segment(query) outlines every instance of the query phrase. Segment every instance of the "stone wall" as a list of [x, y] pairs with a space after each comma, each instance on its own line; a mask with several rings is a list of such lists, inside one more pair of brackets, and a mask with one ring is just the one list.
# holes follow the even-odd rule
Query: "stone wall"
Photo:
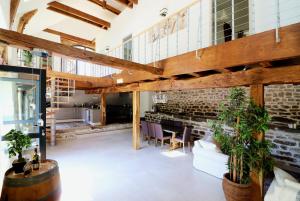
[[287, 130], [271, 129], [266, 134], [266, 139], [270, 140], [273, 143], [274, 147], [272, 150], [272, 155], [278, 160], [287, 164], [295, 167], [300, 168], [300, 130], [286, 129]]
[[[191, 90], [175, 91], [171, 91], [165, 92], [168, 98], [168, 102], [165, 104], [158, 104], [156, 105], [159, 112], [170, 114], [179, 114], [188, 116], [194, 119], [201, 118], [214, 118], [217, 116], [219, 104], [224, 101], [229, 92], [229, 88], [217, 88], [215, 89], [205, 89]], [[249, 96], [249, 87], [244, 87], [248, 95]]]
[[270, 85], [265, 87], [265, 106], [271, 116], [272, 116], [273, 122], [280, 124], [286, 125], [290, 123], [295, 123], [300, 126], [300, 85], [284, 84], [286, 85]]
[[[272, 118], [272, 129], [266, 133], [266, 138], [274, 143], [274, 147], [272, 153], [276, 159], [290, 165], [295, 166], [300, 168], [300, 85], [282, 84], [284, 85], [273, 85], [265, 86], [265, 106]], [[195, 138], [200, 138], [206, 133], [212, 133], [207, 123], [207, 119], [211, 119], [215, 118], [218, 112], [218, 107], [221, 102], [224, 101], [229, 92], [229, 89], [221, 88], [216, 89], [203, 89], [179, 91], [170, 91], [166, 92], [169, 101], [165, 104], [156, 104], [159, 114], [146, 113], [146, 117], [149, 121], [158, 122], [162, 119], [180, 120], [187, 124], [194, 126], [192, 132]], [[288, 129], [288, 124], [290, 124], [293, 123], [297, 126], [298, 130], [292, 129]], [[245, 87], [248, 97], [249, 95], [249, 87]]]

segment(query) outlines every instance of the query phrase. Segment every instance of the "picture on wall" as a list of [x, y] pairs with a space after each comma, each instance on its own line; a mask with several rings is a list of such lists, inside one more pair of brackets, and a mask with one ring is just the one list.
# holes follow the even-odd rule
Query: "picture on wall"
[[[176, 14], [178, 15], [174, 15], [168, 18], [162, 22], [152, 27], [152, 28], [148, 33], [149, 42], [152, 43], [156, 42], [159, 38], [161, 39], [165, 37], [169, 34], [170, 35], [176, 32], [177, 30], [177, 25], [178, 27], [178, 31], [185, 29], [187, 25], [187, 11], [186, 9]], [[178, 22], [177, 21], [178, 18]]]

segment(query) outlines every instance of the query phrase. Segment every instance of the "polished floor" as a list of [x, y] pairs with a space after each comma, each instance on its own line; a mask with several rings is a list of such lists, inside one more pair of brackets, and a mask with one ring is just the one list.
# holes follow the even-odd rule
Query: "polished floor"
[[121, 131], [112, 131], [101, 136], [83, 138], [60, 144], [55, 147], [48, 147], [47, 158], [56, 159], [59, 163], [62, 182], [62, 196], [61, 201], [225, 201], [221, 184], [221, 180], [194, 169], [192, 165], [192, 153], [183, 154], [181, 150], [169, 152], [166, 146], [162, 148], [143, 143], [141, 150], [136, 151], [131, 148], [131, 130], [123, 130]]

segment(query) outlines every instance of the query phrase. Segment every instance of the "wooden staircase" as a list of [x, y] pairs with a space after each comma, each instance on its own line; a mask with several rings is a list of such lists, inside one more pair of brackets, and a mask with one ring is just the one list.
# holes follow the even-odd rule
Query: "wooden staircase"
[[50, 107], [47, 107], [46, 112], [46, 132], [47, 142], [48, 140], [53, 147], [56, 143], [56, 119], [55, 115], [61, 106], [61, 105], [69, 103], [70, 99], [70, 97], [74, 95], [75, 93], [75, 81], [73, 80], [61, 78], [52, 77], [47, 80], [47, 99], [50, 103]]
[[56, 78], [54, 77], [47, 80], [47, 94], [51, 94], [50, 99], [51, 107], [54, 108], [59, 108], [61, 105], [69, 103], [70, 97], [74, 95], [75, 93], [75, 81], [73, 80], [62, 78]]

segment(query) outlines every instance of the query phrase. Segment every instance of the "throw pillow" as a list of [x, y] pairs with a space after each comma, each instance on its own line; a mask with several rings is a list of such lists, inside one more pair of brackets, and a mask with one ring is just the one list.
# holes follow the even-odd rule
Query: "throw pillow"
[[297, 180], [292, 176], [283, 170], [279, 168], [275, 167], [274, 168], [274, 174], [277, 182], [279, 186], [283, 186], [282, 187], [286, 185], [285, 180], [286, 179], [290, 180], [291, 181], [297, 182]]

